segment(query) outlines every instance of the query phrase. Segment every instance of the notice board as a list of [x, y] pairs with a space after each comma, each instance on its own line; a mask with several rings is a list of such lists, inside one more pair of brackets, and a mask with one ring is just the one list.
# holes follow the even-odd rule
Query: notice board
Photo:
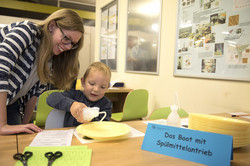
[[109, 66], [112, 71], [116, 71], [117, 69], [117, 49], [118, 21], [118, 0], [114, 0], [101, 9], [101, 30], [100, 35], [101, 33], [100, 44], [100, 61], [104, 63]]
[[175, 59], [174, 72], [174, 76], [195, 77], [244, 81], [250, 81], [250, 0], [178, 0], [178, 16]]

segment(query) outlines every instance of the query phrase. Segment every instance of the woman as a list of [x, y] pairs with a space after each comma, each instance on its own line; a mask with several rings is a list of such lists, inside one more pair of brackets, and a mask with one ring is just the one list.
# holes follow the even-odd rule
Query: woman
[[79, 69], [78, 62], [78, 53], [82, 46], [84, 29], [83, 28], [83, 22], [77, 13], [67, 9], [62, 9], [52, 13], [46, 20], [36, 23], [26, 21], [14, 23], [3, 28], [0, 32], [0, 134], [34, 133], [42, 131], [40, 128], [33, 124], [27, 124], [30, 120], [36, 103], [37, 97], [44, 91], [46, 84], [53, 84], [53, 86], [59, 89], [67, 90], [71, 87], [73, 82], [77, 77]]

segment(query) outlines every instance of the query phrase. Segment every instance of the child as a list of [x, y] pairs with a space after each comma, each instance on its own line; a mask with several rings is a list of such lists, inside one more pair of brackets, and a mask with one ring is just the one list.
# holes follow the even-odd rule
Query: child
[[[89, 66], [84, 75], [81, 79], [81, 84], [84, 89], [83, 91], [71, 89], [71, 90], [63, 92], [55, 92], [50, 95], [47, 99], [47, 104], [57, 109], [66, 111], [64, 123], [64, 127], [68, 127], [77, 126], [83, 123], [90, 122], [84, 120], [83, 113], [83, 108], [90, 107], [99, 107], [100, 111], [105, 111], [107, 115], [104, 120], [105, 121], [110, 120], [111, 114], [112, 103], [109, 99], [104, 96], [106, 91], [109, 87], [111, 76], [111, 72], [109, 67], [103, 63], [99, 62], [94, 62]], [[93, 121], [99, 121], [105, 115], [101, 114], [99, 116], [91, 120]]]

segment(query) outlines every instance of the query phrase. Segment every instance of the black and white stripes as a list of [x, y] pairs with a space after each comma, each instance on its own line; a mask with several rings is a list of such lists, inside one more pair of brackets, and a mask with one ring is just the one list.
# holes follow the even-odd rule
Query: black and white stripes
[[[37, 50], [39, 46], [40, 42], [40, 32], [35, 25], [31, 22], [27, 21], [17, 22], [12, 24], [5, 27], [0, 30], [0, 92], [8, 92], [7, 100], [7, 104], [9, 103], [22, 87], [27, 79], [29, 75], [37, 54]], [[38, 96], [44, 88], [38, 81], [30, 90], [28, 95], [24, 97], [27, 100], [34, 95]]]

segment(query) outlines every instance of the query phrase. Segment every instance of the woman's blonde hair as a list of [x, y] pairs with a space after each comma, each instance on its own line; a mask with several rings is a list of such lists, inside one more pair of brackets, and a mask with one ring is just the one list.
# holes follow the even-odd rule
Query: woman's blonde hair
[[88, 76], [91, 70], [102, 71], [108, 78], [110, 83], [111, 76], [111, 72], [109, 67], [105, 64], [101, 62], [95, 62], [91, 64], [87, 69], [84, 74], [83, 78], [85, 81]]
[[[83, 21], [77, 13], [71, 10], [67, 9], [60, 9], [51, 14], [49, 17], [42, 21], [37, 23], [39, 29], [41, 29], [42, 35], [40, 46], [38, 51], [37, 70], [39, 78], [42, 83], [51, 83], [56, 88], [66, 90], [70, 89], [73, 82], [77, 77], [79, 72], [79, 64], [78, 57], [79, 51], [82, 47], [83, 43], [83, 36], [84, 32]], [[77, 31], [82, 32], [82, 36], [78, 43], [79, 44], [78, 48], [62, 52], [61, 55], [53, 56], [53, 52], [52, 39], [51, 34], [49, 30], [49, 24], [53, 21], [55, 21], [57, 26], [66, 30]], [[50, 69], [49, 64], [48, 66], [49, 61], [52, 61], [52, 65]]]

